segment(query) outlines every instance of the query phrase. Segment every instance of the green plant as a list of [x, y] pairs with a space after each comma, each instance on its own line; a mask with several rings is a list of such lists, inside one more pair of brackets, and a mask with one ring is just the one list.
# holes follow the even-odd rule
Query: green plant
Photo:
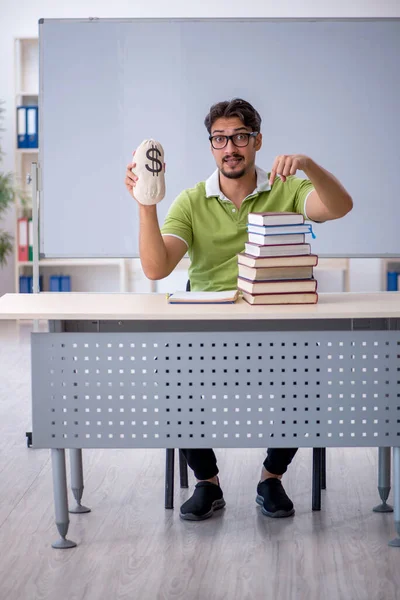
[[[16, 193], [14, 186], [14, 179], [12, 173], [2, 173], [0, 170], [0, 220], [3, 213], [5, 213], [11, 204], [15, 201]], [[12, 253], [13, 247], [13, 236], [9, 233], [1, 229], [0, 230], [0, 267], [5, 265], [7, 261], [7, 257]], [[4, 110], [1, 105], [0, 101], [0, 123], [2, 122]], [[0, 145], [0, 166], [2, 161], [3, 153]], [[5, 131], [1, 128], [0, 126], [0, 131]]]

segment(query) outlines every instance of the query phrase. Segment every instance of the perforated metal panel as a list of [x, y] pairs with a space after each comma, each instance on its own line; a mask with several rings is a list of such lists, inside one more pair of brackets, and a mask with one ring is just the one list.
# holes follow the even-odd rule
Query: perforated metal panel
[[397, 446], [400, 440], [400, 331], [239, 332], [100, 333], [32, 333], [33, 413], [33, 441], [35, 447], [65, 448], [102, 447], [250, 447]]

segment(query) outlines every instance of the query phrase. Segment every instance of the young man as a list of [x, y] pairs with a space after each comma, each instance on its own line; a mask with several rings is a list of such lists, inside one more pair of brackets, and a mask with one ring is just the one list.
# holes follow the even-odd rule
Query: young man
[[[216, 291], [237, 288], [237, 254], [243, 250], [247, 235], [246, 223], [248, 212], [287, 211], [302, 213], [306, 219], [319, 222], [340, 218], [352, 210], [352, 198], [337, 179], [307, 156], [299, 154], [276, 156], [269, 174], [256, 166], [255, 157], [262, 144], [261, 116], [247, 101], [239, 99], [214, 104], [205, 119], [205, 125], [209, 133], [210, 145], [217, 167], [208, 180], [182, 192], [173, 202], [161, 231], [158, 223], [156, 206], [139, 205], [140, 217], [140, 231], [139, 248], [142, 267], [147, 277], [153, 280], [161, 279], [169, 275], [187, 251], [190, 257], [189, 278], [192, 291]], [[198, 482], [191, 498], [181, 506], [180, 516], [188, 520], [201, 520], [211, 517], [214, 511], [225, 506], [222, 489], [219, 484], [217, 461], [212, 449], [192, 449], [184, 451], [188, 464], [193, 470]], [[280, 480], [298, 449], [268, 449], [257, 488], [257, 503], [261, 505], [263, 514], [272, 517], [287, 517], [294, 514], [293, 504], [286, 494]], [[125, 185], [133, 197], [137, 178], [131, 171], [133, 164], [127, 166]], [[297, 170], [301, 170], [308, 176], [306, 180], [295, 177]]]

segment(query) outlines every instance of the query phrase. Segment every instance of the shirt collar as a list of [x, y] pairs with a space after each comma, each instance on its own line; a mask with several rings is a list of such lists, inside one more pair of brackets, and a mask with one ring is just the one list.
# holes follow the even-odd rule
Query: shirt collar
[[[205, 182], [206, 197], [218, 197], [223, 200], [228, 200], [224, 195], [220, 189], [219, 182], [219, 171], [217, 168]], [[269, 181], [268, 173], [256, 166], [256, 173], [257, 181], [256, 188], [251, 195], [270, 190], [271, 188]]]

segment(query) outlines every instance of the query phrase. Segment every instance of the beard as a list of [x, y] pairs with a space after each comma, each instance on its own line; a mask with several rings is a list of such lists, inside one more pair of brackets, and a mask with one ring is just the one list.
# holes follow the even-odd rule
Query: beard
[[[231, 171], [224, 168], [224, 165], [226, 161], [224, 159], [221, 166], [220, 171], [226, 178], [233, 179], [238, 179], [244, 176], [246, 172], [246, 167], [243, 167], [243, 168], [239, 170], [235, 170]], [[243, 160], [241, 156], [239, 155], [232, 155], [231, 159], [232, 158], [239, 158]]]

